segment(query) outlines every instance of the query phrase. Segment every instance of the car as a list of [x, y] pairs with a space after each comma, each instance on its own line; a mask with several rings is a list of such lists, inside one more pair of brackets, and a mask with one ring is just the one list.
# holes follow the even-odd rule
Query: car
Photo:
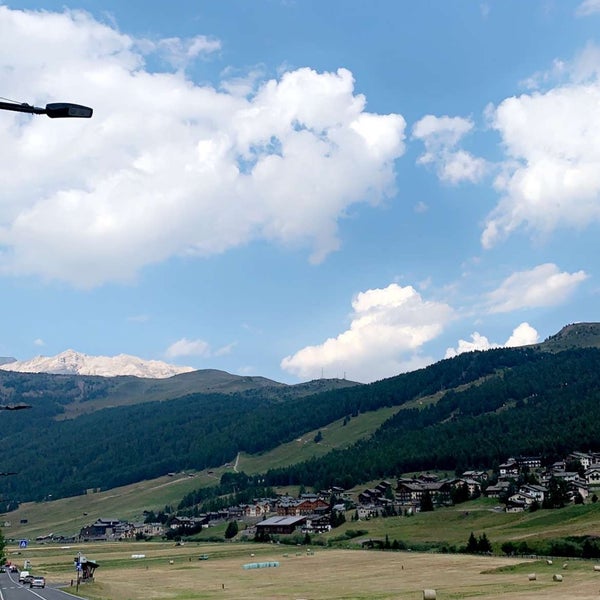
[[0, 569], [0, 573], [4, 573], [6, 572], [6, 568], [3, 566], [1, 566]]
[[21, 570], [23, 571], [20, 571], [18, 581], [19, 579], [19, 583], [26, 583], [26, 579], [31, 576], [30, 575], [29, 571], [25, 570]]
[[45, 588], [45, 578], [42, 576], [33, 576], [30, 581], [30, 588]]

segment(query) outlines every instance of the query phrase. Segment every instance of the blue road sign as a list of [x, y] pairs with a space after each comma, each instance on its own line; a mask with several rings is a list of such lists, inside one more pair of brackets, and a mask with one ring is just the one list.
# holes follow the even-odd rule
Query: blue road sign
[[28, 542], [28, 541], [24, 539], [19, 541], [19, 547], [22, 548], [27, 548]]

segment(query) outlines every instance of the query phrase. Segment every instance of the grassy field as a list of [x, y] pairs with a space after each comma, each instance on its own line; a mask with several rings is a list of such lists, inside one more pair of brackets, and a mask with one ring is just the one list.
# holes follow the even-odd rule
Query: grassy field
[[[32, 572], [46, 575], [49, 583], [69, 583], [74, 576], [73, 559], [78, 550], [100, 564], [94, 583], [79, 586], [79, 595], [90, 600], [191, 600], [216, 598], [241, 600], [248, 599], [289, 599], [422, 600], [424, 589], [436, 589], [438, 600], [476, 599], [499, 600], [597, 600], [600, 586], [600, 573], [595, 572], [590, 561], [578, 561], [549, 565], [544, 561], [521, 560], [498, 557], [391, 552], [315, 549], [310, 555], [305, 549], [280, 545], [232, 544], [187, 544], [180, 546], [162, 543], [108, 543], [58, 548], [54, 546], [31, 547], [16, 555], [17, 548], [9, 548], [9, 558], [32, 561]], [[277, 560], [279, 567], [245, 570], [243, 564]], [[563, 582], [552, 581], [555, 574], [563, 575]], [[529, 573], [536, 573], [536, 581], [529, 581]], [[208, 554], [208, 560], [198, 560], [201, 554]], [[133, 554], [145, 556], [134, 560]], [[75, 587], [66, 589], [75, 593]]]
[[566, 507], [562, 509], [550, 510], [540, 510], [536, 512], [509, 513], [492, 510], [497, 503], [489, 499], [481, 499], [460, 505], [417, 514], [411, 517], [402, 517], [380, 518], [357, 522], [349, 521], [327, 535], [339, 538], [348, 529], [368, 531], [362, 538], [385, 539], [386, 535], [391, 539], [415, 544], [422, 543], [442, 542], [459, 546], [465, 545], [471, 532], [478, 536], [485, 533], [498, 552], [502, 542], [509, 541], [517, 542], [535, 539], [557, 538], [571, 536], [600, 536], [600, 503]]
[[[316, 457], [322, 456], [334, 449], [346, 448], [360, 439], [368, 437], [388, 419], [401, 409], [397, 407], [387, 407], [378, 410], [361, 414], [349, 420], [345, 426], [342, 418], [318, 430], [311, 431], [291, 442], [284, 444], [273, 450], [259, 455], [249, 455], [242, 453], [239, 458], [238, 465], [238, 470], [251, 474], [264, 472], [271, 468], [279, 468]], [[322, 434], [322, 440], [315, 444], [314, 439], [319, 430]]]

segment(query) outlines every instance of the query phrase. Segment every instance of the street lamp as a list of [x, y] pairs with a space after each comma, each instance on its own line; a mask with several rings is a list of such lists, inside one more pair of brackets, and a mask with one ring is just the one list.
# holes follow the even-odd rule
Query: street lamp
[[45, 108], [37, 107], [24, 103], [21, 104], [13, 102], [0, 102], [0, 109], [19, 112], [23, 112], [31, 114], [45, 114], [51, 118], [90, 118], [93, 113], [93, 109], [85, 106], [71, 103], [51, 103], [46, 105]]

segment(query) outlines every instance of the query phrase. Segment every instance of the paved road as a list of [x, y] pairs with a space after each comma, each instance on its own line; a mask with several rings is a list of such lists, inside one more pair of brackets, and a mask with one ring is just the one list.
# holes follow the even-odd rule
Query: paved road
[[18, 573], [0, 573], [0, 600], [72, 600], [78, 597], [47, 585], [44, 589], [35, 588], [31, 589], [28, 585], [21, 585], [18, 581]]

